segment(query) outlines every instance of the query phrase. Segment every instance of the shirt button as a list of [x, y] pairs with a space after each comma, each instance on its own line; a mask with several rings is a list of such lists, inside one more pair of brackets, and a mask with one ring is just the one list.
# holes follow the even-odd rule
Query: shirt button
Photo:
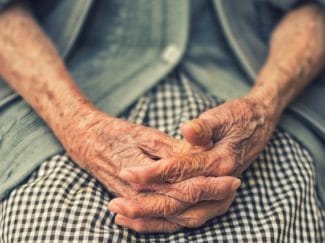
[[168, 62], [166, 63], [172, 64], [177, 62], [181, 54], [180, 50], [179, 49], [176, 45], [172, 44], [171, 44], [167, 46], [162, 53], [161, 57], [163, 61]]

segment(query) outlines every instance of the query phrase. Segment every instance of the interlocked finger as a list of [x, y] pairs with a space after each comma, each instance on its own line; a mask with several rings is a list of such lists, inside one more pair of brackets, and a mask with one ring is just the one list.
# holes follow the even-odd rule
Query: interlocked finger
[[182, 213], [178, 215], [165, 218], [140, 218], [134, 219], [118, 214], [117, 214], [115, 219], [115, 223], [121, 226], [126, 227], [135, 231], [139, 233], [173, 233], [180, 230], [184, 227], [191, 228], [197, 228], [201, 226], [211, 219], [222, 215], [227, 212], [229, 208], [235, 197], [236, 193], [232, 193], [227, 199], [220, 201], [209, 201], [201, 202], [193, 206], [186, 210]]
[[167, 159], [163, 159], [146, 166], [133, 167], [122, 170], [119, 175], [123, 179], [127, 181], [139, 184], [166, 183], [172, 183], [185, 180], [192, 177], [203, 176], [213, 176], [230, 175], [237, 165], [236, 156], [225, 146], [216, 146], [210, 150], [193, 154], [187, 154], [182, 156], [178, 156]]
[[117, 214], [115, 219], [115, 223], [119, 225], [133, 230], [139, 233], [173, 233], [183, 228], [182, 226], [171, 222], [163, 218], [149, 218], [131, 219], [126, 217], [122, 215]]
[[118, 198], [114, 199], [110, 202], [108, 207], [110, 211], [123, 215], [130, 218], [159, 217], [164, 217], [179, 214], [187, 208], [200, 201], [213, 200], [220, 200], [226, 198], [231, 194], [235, 192], [240, 185], [240, 180], [233, 177], [204, 178], [206, 177], [200, 177], [198, 178], [193, 178], [189, 180], [170, 185], [163, 186], [161, 185], [157, 185], [151, 188], [156, 192], [146, 193], [141, 193], [137, 196], [132, 198]]
[[200, 202], [193, 206], [187, 209], [180, 214], [176, 216], [168, 217], [171, 222], [190, 228], [196, 228], [201, 226], [211, 219], [216, 218], [214, 217], [220, 216], [226, 213], [230, 207], [235, 197], [236, 193], [232, 193], [228, 198], [220, 201], [208, 201]]

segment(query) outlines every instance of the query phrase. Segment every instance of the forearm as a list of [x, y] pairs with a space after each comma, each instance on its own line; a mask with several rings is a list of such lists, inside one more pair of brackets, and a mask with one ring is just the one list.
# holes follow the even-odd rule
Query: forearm
[[277, 119], [284, 109], [313, 79], [324, 67], [325, 63], [325, 10], [319, 6], [313, 5], [306, 5], [289, 13], [279, 24], [274, 31], [271, 38], [269, 54], [267, 60], [258, 77], [255, 85], [249, 95], [250, 96], [257, 97], [261, 99], [267, 107], [271, 109]]
[[[71, 117], [77, 112], [81, 112], [84, 107], [91, 106], [90, 102], [86, 99], [77, 86], [65, 66], [54, 47], [33, 18], [26, 7], [21, 5], [14, 6], [0, 14], [0, 75], [6, 80], [8, 84], [20, 94], [36, 111], [56, 133], [60, 133], [65, 129], [65, 125], [64, 121]], [[60, 123], [56, 122], [60, 119]]]

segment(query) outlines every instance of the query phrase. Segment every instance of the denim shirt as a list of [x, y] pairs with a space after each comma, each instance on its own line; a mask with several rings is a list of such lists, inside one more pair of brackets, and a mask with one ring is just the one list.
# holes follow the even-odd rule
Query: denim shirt
[[[153, 1], [141, 0], [134, 1], [110, 0], [112, 16], [107, 15], [108, 21], [103, 21], [103, 25], [109, 25], [112, 37], [108, 55], [105, 65], [86, 62], [90, 55], [83, 55], [74, 50], [78, 46], [76, 41], [83, 29], [85, 20], [94, 1], [90, 0], [68, 1], [56, 1], [48, 0], [52, 5], [43, 12], [35, 7], [41, 24], [55, 44], [61, 55], [65, 58], [69, 68], [78, 84], [98, 107], [113, 115], [117, 115], [154, 85], [177, 65], [181, 65], [188, 74], [217, 96], [226, 100], [244, 95], [254, 82], [257, 74], [266, 57], [268, 38], [274, 26], [284, 14], [298, 4], [298, 0], [277, 1], [258, 0], [250, 1], [232, 0], [213, 0], [215, 19], [219, 23], [226, 41], [224, 45], [231, 50], [231, 54], [236, 60], [225, 65], [223, 71], [210, 65], [201, 65], [206, 62], [201, 53], [213, 51], [214, 39], [206, 36], [194, 39], [190, 34], [190, 5], [188, 0], [157, 0]], [[0, 199], [21, 182], [48, 157], [63, 150], [61, 146], [50, 130], [27, 104], [3, 82], [0, 83]], [[325, 80], [320, 77], [287, 110], [280, 121], [280, 126], [293, 135], [309, 149], [316, 163], [318, 186], [318, 195], [321, 202], [325, 203], [325, 179], [320, 175], [325, 174], [325, 158], [324, 151], [325, 129], [324, 99], [320, 99], [321, 90], [325, 90]], [[118, 4], [125, 14], [114, 14], [114, 4]], [[215, 78], [223, 76], [226, 82], [216, 82]], [[10, 0], [0, 0], [0, 7], [6, 5]], [[94, 51], [92, 55], [97, 57], [101, 53]], [[142, 14], [137, 13], [134, 9], [138, 9]], [[35, 0], [34, 3], [45, 2]], [[116, 72], [122, 68], [124, 72]], [[263, 18], [264, 13], [267, 17]]]

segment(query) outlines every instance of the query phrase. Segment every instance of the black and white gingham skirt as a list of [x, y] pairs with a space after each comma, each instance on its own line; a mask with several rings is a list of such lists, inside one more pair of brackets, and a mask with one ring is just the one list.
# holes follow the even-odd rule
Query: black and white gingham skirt
[[[198, 229], [185, 229], [179, 232], [171, 234], [139, 234], [114, 224], [114, 214], [107, 210], [108, 201], [112, 199], [112, 195], [105, 190], [98, 182], [75, 164], [65, 155], [57, 155], [44, 162], [38, 170], [34, 172], [26, 182], [17, 188], [6, 198], [0, 204], [0, 242], [4, 243], [43, 242], [296, 242], [325, 242], [325, 212], [318, 207], [315, 197], [315, 177], [313, 161], [309, 153], [286, 132], [277, 130], [261, 155], [243, 175], [242, 184], [235, 201], [227, 214], [212, 220]], [[179, 128], [181, 123], [196, 117], [202, 112], [219, 104], [220, 100], [208, 95], [187, 79], [185, 75], [177, 73], [170, 76], [138, 101], [124, 116], [129, 121], [157, 128], [172, 136], [180, 138]]]

